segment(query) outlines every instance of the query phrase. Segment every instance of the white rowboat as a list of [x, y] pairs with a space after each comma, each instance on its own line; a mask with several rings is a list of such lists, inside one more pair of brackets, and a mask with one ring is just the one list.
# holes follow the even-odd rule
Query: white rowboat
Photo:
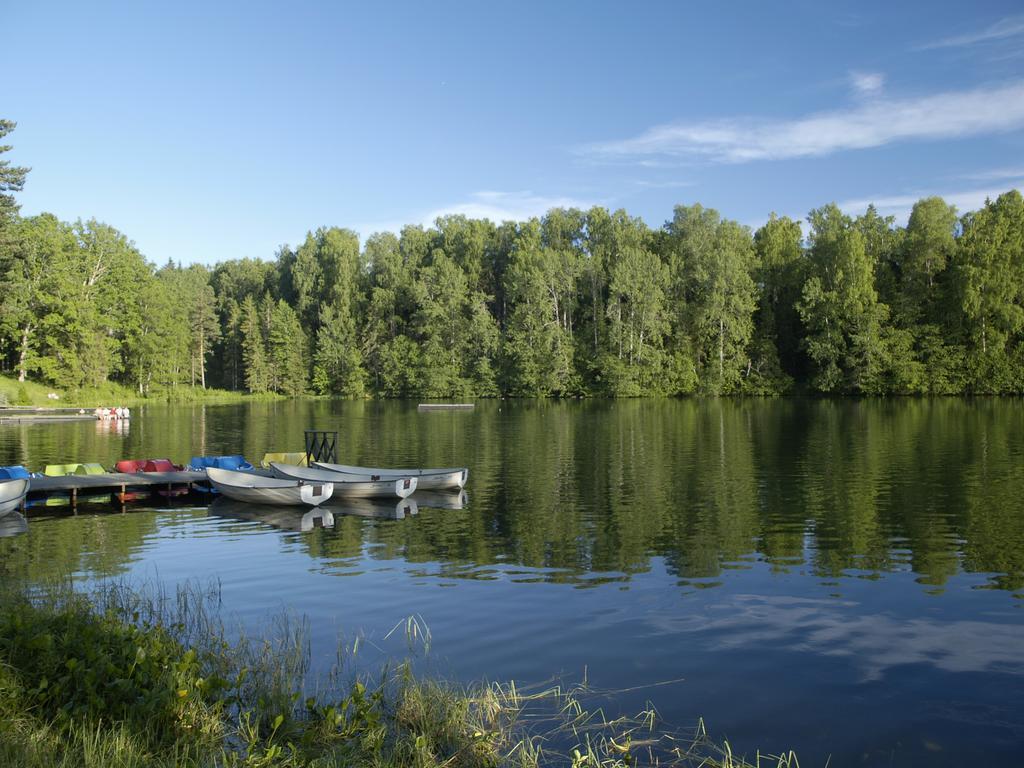
[[292, 479], [283, 479], [239, 471], [227, 470], [216, 468], [207, 468], [206, 473], [211, 485], [225, 496], [235, 500], [258, 504], [293, 505], [308, 505], [315, 506], [324, 502], [331, 497], [334, 489], [330, 482], [310, 482]]
[[0, 482], [0, 517], [18, 509], [22, 504], [29, 489], [30, 479], [19, 478]]
[[319, 467], [305, 467], [271, 462], [271, 470], [276, 477], [309, 482], [332, 483], [334, 490], [333, 495], [335, 499], [364, 498], [404, 498], [412, 494], [418, 486], [416, 478], [407, 476], [396, 478], [356, 478]]
[[412, 477], [416, 479], [420, 490], [462, 489], [468, 478], [468, 468], [407, 469], [374, 468], [318, 462], [314, 462], [315, 467], [359, 479], [375, 480], [394, 479]]

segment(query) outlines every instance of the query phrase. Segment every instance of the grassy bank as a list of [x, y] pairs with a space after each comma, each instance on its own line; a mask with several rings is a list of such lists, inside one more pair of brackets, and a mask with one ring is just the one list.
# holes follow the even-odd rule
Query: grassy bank
[[[270, 394], [252, 395], [240, 392], [184, 386], [171, 389], [156, 391], [145, 397], [140, 396], [135, 390], [115, 383], [107, 383], [103, 387], [69, 391], [63, 391], [31, 381], [19, 382], [13, 377], [0, 376], [0, 405], [27, 405], [49, 407], [81, 407], [90, 409], [100, 406], [111, 406], [122, 405], [135, 406], [147, 403], [172, 402], [179, 403], [231, 403], [255, 400], [269, 400], [284, 399], [282, 395]], [[59, 396], [55, 401], [47, 396], [52, 393]]]
[[[330, 766], [388, 766], [416, 768], [535, 768], [546, 764], [612, 768], [641, 765], [747, 766], [725, 748], [713, 746], [700, 728], [692, 738], [681, 739], [665, 731], [653, 713], [611, 722], [586, 709], [578, 691], [549, 690], [528, 695], [511, 685], [480, 685], [468, 688], [415, 677], [406, 663], [387, 667], [373, 677], [333, 674], [306, 686], [309, 656], [302, 623], [282, 621], [267, 638], [228, 640], [217, 614], [218, 592], [191, 588], [171, 596], [146, 594], [113, 585], [81, 595], [64, 586], [26, 593], [7, 587], [0, 597], [0, 764], [32, 768], [205, 768], [215, 766], [255, 768], [326, 768]], [[758, 766], [796, 766], [795, 758], [758, 758]], [[409, 622], [406, 635], [411, 642], [423, 637], [418, 624]]]

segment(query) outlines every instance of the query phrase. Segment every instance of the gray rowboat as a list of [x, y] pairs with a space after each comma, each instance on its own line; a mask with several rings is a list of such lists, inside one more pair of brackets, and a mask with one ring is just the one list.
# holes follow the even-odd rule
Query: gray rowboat
[[329, 482], [311, 482], [294, 479], [283, 479], [239, 471], [227, 470], [216, 468], [207, 468], [206, 473], [211, 485], [225, 496], [232, 499], [257, 504], [292, 505], [306, 505], [315, 506], [324, 502], [332, 496], [334, 486]]
[[468, 468], [411, 469], [374, 468], [319, 462], [314, 462], [315, 467], [348, 476], [354, 480], [379, 480], [412, 477], [417, 479], [419, 490], [461, 489], [468, 479]]
[[18, 509], [22, 504], [29, 489], [30, 479], [20, 478], [0, 482], [0, 517]]
[[334, 499], [367, 498], [404, 498], [412, 494], [418, 486], [416, 478], [407, 476], [398, 478], [355, 479], [350, 476], [318, 467], [307, 467], [271, 462], [271, 470], [276, 477], [311, 482], [332, 483], [334, 488], [333, 495]]

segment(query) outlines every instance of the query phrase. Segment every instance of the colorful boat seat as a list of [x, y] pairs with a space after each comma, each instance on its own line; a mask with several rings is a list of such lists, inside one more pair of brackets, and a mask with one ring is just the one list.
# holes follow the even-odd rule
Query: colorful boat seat
[[250, 470], [254, 468], [252, 464], [241, 455], [228, 455], [224, 456], [216, 457], [216, 467], [223, 469], [241, 471]]
[[264, 468], [269, 468], [271, 462], [301, 466], [308, 466], [305, 452], [281, 452], [279, 453], [266, 453], [261, 463]]
[[144, 466], [143, 471], [148, 472], [170, 472], [183, 470], [182, 466], [173, 464], [169, 459], [151, 459], [146, 461]]

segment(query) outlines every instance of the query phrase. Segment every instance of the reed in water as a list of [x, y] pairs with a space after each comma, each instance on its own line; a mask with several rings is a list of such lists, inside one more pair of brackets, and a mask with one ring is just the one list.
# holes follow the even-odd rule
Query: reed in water
[[[753, 764], [709, 740], [702, 723], [686, 738], [665, 729], [653, 708], [634, 717], [610, 719], [585, 705], [592, 692], [585, 685], [526, 691], [512, 683], [463, 686], [416, 676], [408, 661], [383, 667], [376, 675], [345, 673], [359, 641], [341, 649], [338, 662], [328, 675], [311, 680], [307, 621], [281, 616], [263, 637], [229, 636], [219, 613], [219, 587], [188, 584], [173, 593], [109, 583], [80, 592], [65, 583], [39, 588], [6, 587], [0, 595], [0, 764], [37, 768], [146, 768], [386, 766], [426, 768], [536, 768], [547, 764], [611, 768], [642, 765], [672, 765], [797, 767], [795, 756], [755, 756]], [[429, 650], [430, 632], [415, 616], [391, 631], [404, 633], [411, 653]]]

